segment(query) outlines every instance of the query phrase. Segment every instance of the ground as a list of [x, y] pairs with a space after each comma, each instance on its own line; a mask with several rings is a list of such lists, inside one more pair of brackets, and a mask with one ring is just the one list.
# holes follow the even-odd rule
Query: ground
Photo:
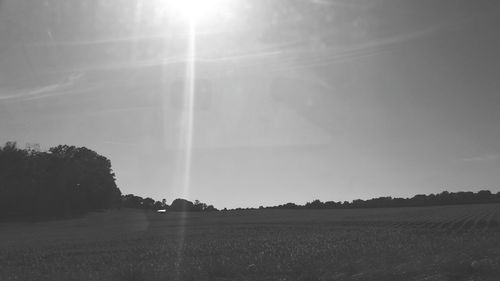
[[179, 280], [427, 280], [496, 280], [500, 274], [500, 233], [499, 222], [500, 204], [457, 206], [336, 210], [258, 210], [203, 213], [174, 213], [160, 214], [146, 211], [127, 209], [93, 213], [81, 218], [30, 223], [0, 223], [0, 280], [114, 280], [118, 281]]

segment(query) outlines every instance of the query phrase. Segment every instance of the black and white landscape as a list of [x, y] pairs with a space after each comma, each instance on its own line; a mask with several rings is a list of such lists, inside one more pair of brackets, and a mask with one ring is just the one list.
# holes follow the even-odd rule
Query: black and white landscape
[[0, 0], [0, 280], [180, 280], [498, 280], [500, 273], [500, 99], [499, 69], [500, 61], [500, 2], [481, 0], [83, 0]]

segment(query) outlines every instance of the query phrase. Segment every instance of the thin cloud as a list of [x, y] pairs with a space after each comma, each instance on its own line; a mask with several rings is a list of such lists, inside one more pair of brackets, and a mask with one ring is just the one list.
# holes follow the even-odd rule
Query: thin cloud
[[135, 107], [127, 107], [113, 108], [104, 110], [96, 111], [89, 112], [88, 115], [101, 115], [118, 113], [129, 112], [138, 111], [151, 110], [159, 107], [157, 106], [137, 106]]
[[73, 73], [56, 83], [35, 88], [19, 90], [17, 92], [4, 95], [0, 95], [0, 101], [23, 101], [36, 99], [43, 98], [63, 94], [69, 92], [68, 89], [72, 88], [83, 76], [83, 73]]

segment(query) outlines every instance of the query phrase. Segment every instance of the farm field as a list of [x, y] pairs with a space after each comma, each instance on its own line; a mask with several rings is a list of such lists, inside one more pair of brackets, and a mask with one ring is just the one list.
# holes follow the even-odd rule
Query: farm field
[[500, 280], [500, 204], [402, 208], [318, 210], [258, 210], [203, 213], [175, 213], [159, 214], [137, 210], [126, 209], [95, 213], [76, 219], [28, 223], [0, 223], [0, 280], [114, 280], [118, 281], [177, 280], [469, 280]]

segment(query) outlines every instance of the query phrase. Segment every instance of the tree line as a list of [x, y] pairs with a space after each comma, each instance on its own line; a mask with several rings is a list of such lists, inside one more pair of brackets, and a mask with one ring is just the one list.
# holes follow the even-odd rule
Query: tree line
[[68, 217], [92, 211], [114, 208], [137, 208], [149, 210], [190, 211], [217, 211], [216, 207], [197, 201], [193, 202], [183, 199], [175, 199], [169, 206], [165, 199], [158, 201], [148, 197], [144, 198], [131, 194], [123, 195], [117, 186], [115, 176], [112, 170], [110, 160], [87, 148], [64, 145], [59, 145], [51, 148], [47, 151], [41, 151], [37, 145], [22, 149], [18, 147], [16, 142], [7, 142], [2, 148], [0, 145], [0, 220], [11, 219], [32, 219], [56, 217]]
[[[182, 211], [202, 212], [207, 211], [218, 211], [215, 207], [196, 200], [192, 202], [185, 199], [175, 199], [169, 206], [165, 199], [158, 201], [148, 197], [144, 198], [132, 194], [122, 195], [115, 182], [115, 175], [112, 170], [110, 160], [87, 148], [64, 145], [53, 147], [46, 151], [41, 151], [36, 147], [20, 149], [15, 142], [7, 142], [0, 150], [0, 219], [56, 217], [77, 215], [90, 211], [124, 207], [151, 210]], [[492, 203], [500, 203], [500, 192], [494, 193], [488, 190], [483, 190], [476, 192], [452, 192], [444, 191], [438, 194], [421, 194], [408, 198], [381, 197], [365, 200], [359, 199], [351, 201], [329, 201], [323, 202], [318, 199], [303, 205], [288, 203], [282, 205], [266, 207], [259, 207], [259, 209], [331, 209], [354, 208], [409, 207], [444, 205]]]
[[156, 201], [150, 197], [144, 198], [137, 196], [133, 194], [129, 194], [121, 196], [121, 207], [142, 209], [151, 210], [179, 211], [197, 212], [201, 212], [218, 211], [213, 205], [208, 205], [197, 200], [193, 202], [185, 199], [174, 199], [170, 205], [166, 204], [166, 199], [162, 199], [161, 201]]
[[419, 194], [409, 198], [380, 197], [366, 200], [359, 199], [351, 201], [337, 201], [329, 201], [323, 202], [318, 199], [314, 200], [303, 205], [298, 205], [294, 203], [288, 203], [276, 206], [264, 207], [259, 207], [259, 209], [331, 209], [354, 208], [411, 207], [446, 205], [474, 204], [491, 203], [500, 203], [500, 192], [494, 193], [488, 190], [482, 190], [477, 192], [452, 192], [444, 191], [438, 194], [428, 194], [430, 195]]

